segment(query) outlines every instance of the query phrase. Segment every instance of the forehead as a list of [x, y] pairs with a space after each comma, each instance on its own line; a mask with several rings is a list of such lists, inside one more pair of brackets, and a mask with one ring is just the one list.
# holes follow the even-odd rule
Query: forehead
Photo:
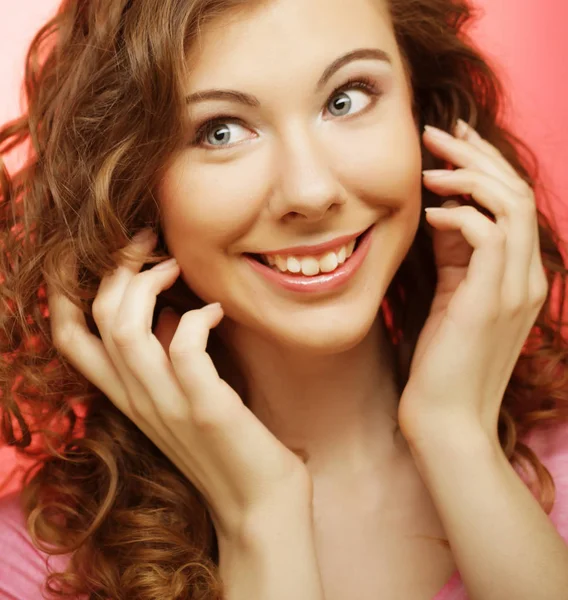
[[393, 59], [395, 70], [402, 67], [385, 0], [270, 0], [218, 17], [203, 28], [199, 40], [190, 51], [188, 62], [190, 70], [189, 81], [191, 89], [234, 81], [250, 81], [256, 76], [263, 78], [269, 77], [275, 85], [280, 75], [284, 79], [306, 71], [306, 65], [314, 65], [318, 78], [322, 69], [338, 56], [357, 48], [370, 47], [379, 48], [389, 53]]

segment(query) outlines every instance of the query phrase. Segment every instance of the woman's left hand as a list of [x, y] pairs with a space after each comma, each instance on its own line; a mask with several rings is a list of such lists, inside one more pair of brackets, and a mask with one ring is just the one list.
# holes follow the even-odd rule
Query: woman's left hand
[[548, 284], [541, 260], [534, 191], [517, 173], [498, 150], [460, 120], [454, 136], [444, 132], [437, 136], [436, 129], [426, 129], [423, 141], [432, 153], [459, 167], [455, 170], [424, 172], [424, 185], [440, 196], [471, 195], [476, 202], [495, 216], [495, 222], [471, 205], [427, 211], [427, 220], [433, 228], [433, 243], [438, 275], [437, 287], [430, 314], [420, 335], [410, 369], [409, 380], [400, 400], [398, 417], [401, 429], [408, 441], [423, 444], [433, 435], [439, 437], [452, 428], [480, 431], [493, 442], [498, 442], [497, 426], [500, 408], [505, 391], [523, 346], [548, 295]]

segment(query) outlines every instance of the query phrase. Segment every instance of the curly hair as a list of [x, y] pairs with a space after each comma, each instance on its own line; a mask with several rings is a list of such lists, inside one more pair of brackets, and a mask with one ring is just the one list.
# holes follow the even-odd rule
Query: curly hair
[[[187, 55], [204, 25], [221, 14], [251, 8], [251, 0], [64, 0], [55, 16], [37, 34], [28, 50], [24, 83], [28, 112], [0, 128], [0, 156], [29, 141], [28, 161], [12, 175], [0, 157], [0, 356], [0, 396], [2, 441], [33, 462], [22, 481], [22, 503], [33, 542], [46, 553], [70, 555], [66, 571], [47, 575], [47, 590], [64, 597], [152, 600], [222, 599], [217, 538], [207, 507], [197, 490], [133, 423], [58, 353], [51, 336], [45, 284], [65, 294], [84, 311], [91, 331], [98, 333], [90, 312], [101, 278], [117, 267], [117, 251], [126, 246], [137, 231], [151, 226], [159, 236], [157, 251], [147, 258], [146, 268], [167, 256], [155, 193], [162, 172], [183, 142], [179, 127], [184, 109], [183, 81], [187, 73]], [[539, 166], [531, 149], [503, 125], [504, 91], [495, 71], [469, 37], [468, 28], [477, 15], [467, 0], [386, 0], [412, 91], [417, 127], [431, 124], [449, 131], [461, 116], [502, 153], [525, 181], [537, 190]], [[533, 428], [568, 420], [566, 341], [562, 334], [566, 273], [558, 229], [544, 212], [545, 195], [540, 190], [537, 197], [540, 246], [550, 291], [520, 355], [505, 394], [499, 417], [499, 440], [508, 459], [532, 475], [530, 485], [546, 513], [552, 510], [556, 490], [551, 475], [521, 438]], [[385, 322], [399, 357], [398, 385], [403, 391], [416, 342], [429, 312], [437, 281], [431, 235], [423, 215], [414, 242], [388, 289], [383, 302]], [[180, 280], [158, 297], [155, 315], [167, 304], [183, 311], [203, 304]], [[229, 351], [212, 332], [209, 346], [221, 373], [238, 385]], [[71, 280], [62, 265], [70, 251], [80, 267], [78, 280]], [[442, 162], [422, 147], [424, 168], [444, 168]], [[440, 198], [423, 187], [422, 206], [440, 206]]]

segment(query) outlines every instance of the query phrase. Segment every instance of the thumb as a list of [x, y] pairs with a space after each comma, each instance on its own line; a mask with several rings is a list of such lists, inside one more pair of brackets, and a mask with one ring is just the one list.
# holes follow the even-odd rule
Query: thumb
[[155, 336], [163, 347], [166, 354], [169, 359], [169, 348], [178, 326], [181, 318], [173, 308], [169, 307], [165, 307], [159, 314], [157, 323], [154, 332]]

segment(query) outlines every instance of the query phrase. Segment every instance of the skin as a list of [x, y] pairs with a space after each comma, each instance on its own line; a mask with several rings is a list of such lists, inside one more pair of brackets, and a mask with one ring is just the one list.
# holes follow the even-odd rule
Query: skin
[[[457, 567], [471, 600], [561, 598], [567, 588], [568, 558], [565, 542], [502, 451], [497, 434], [498, 409], [523, 343], [547, 297], [548, 285], [540, 254], [534, 193], [499, 152], [462, 121], [452, 135], [430, 129], [422, 137], [428, 150], [457, 168], [425, 173], [424, 184], [441, 196], [469, 195], [495, 217], [490, 219], [470, 205], [429, 211], [438, 279], [435, 297], [411, 362], [409, 380], [399, 400], [394, 389], [392, 355], [376, 315], [386, 288], [413, 240], [420, 215], [420, 135], [414, 125], [408, 87], [384, 7], [364, 1], [285, 0], [224, 20], [205, 30], [187, 87], [188, 94], [212, 87], [230, 87], [259, 97], [256, 109], [208, 101], [188, 113], [194, 124], [223, 112], [238, 117], [237, 140], [228, 150], [208, 150], [191, 144], [173, 160], [160, 189], [166, 241], [178, 263], [140, 273], [142, 258], [125, 263], [102, 280], [92, 311], [103, 341], [88, 332], [83, 313], [64, 298], [49, 297], [54, 344], [162, 449], [207, 498], [220, 534], [220, 553], [234, 597], [322, 597], [331, 598], [361, 597], [433, 598]], [[248, 266], [242, 254], [322, 241], [361, 230], [378, 221], [370, 252], [362, 268], [342, 290], [319, 296], [301, 296], [270, 286]], [[219, 325], [225, 340], [234, 345], [249, 378], [254, 416], [218, 374], [205, 348], [210, 329]], [[149, 333], [156, 295], [180, 275], [206, 301], [223, 303], [159, 319], [155, 335]], [[351, 89], [355, 115], [328, 118], [329, 102], [349, 105], [346, 96], [333, 97], [332, 88], [360, 76], [382, 78], [382, 100], [367, 108], [365, 93]], [[355, 48], [376, 46], [393, 56], [391, 71], [368, 60], [345, 66], [316, 94], [314, 85], [330, 63]], [[417, 534], [448, 538], [451, 552], [418, 542]], [[279, 442], [308, 449], [312, 459], [305, 465]], [[282, 563], [303, 568], [300, 577], [282, 579]], [[391, 435], [397, 415], [404, 441]], [[157, 240], [133, 241], [149, 252]], [[250, 579], [260, 561], [265, 575]], [[282, 544], [282, 533], [292, 534], [293, 544]], [[243, 538], [254, 552], [243, 558]], [[344, 568], [355, 562], [361, 571]]]
[[[165, 239], [186, 283], [206, 302], [220, 302], [225, 315], [220, 327], [223, 336], [235, 347], [249, 380], [251, 410], [285, 445], [305, 448], [311, 456], [308, 464], [316, 489], [328, 481], [358, 481], [377, 486], [377, 473], [385, 477], [410, 456], [404, 439], [393, 434], [398, 398], [393, 379], [393, 356], [377, 314], [389, 284], [410, 247], [417, 230], [421, 208], [421, 167], [420, 135], [412, 113], [411, 93], [385, 6], [369, 0], [280, 0], [240, 14], [238, 19], [224, 17], [204, 29], [202, 39], [189, 59], [192, 69], [187, 81], [187, 95], [210, 89], [230, 89], [254, 95], [261, 105], [255, 108], [224, 99], [195, 102], [188, 107], [189, 130], [195, 131], [203, 122], [220, 115], [234, 118], [212, 127], [199, 146], [188, 135], [188, 146], [174, 158], [161, 183], [159, 191]], [[290, 292], [275, 287], [251, 269], [242, 255], [304, 244], [313, 244], [362, 230], [378, 221], [371, 249], [360, 271], [340, 290], [315, 296]], [[315, 87], [325, 69], [340, 56], [359, 48], [378, 48], [390, 54], [392, 64], [370, 58], [355, 60], [341, 67], [318, 92]], [[380, 92], [377, 96], [356, 87], [334, 94], [335, 88], [361, 76], [372, 80]], [[336, 115], [332, 101], [349, 98], [352, 103], [348, 114]], [[216, 146], [215, 130], [225, 146]]]

